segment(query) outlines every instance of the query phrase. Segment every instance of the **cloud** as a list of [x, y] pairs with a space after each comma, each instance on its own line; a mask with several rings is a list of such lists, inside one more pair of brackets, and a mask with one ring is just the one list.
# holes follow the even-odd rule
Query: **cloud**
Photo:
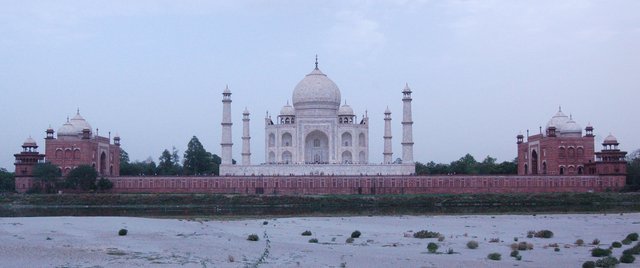
[[353, 54], [360, 55], [375, 54], [384, 48], [387, 41], [385, 35], [381, 30], [378, 23], [372, 19], [365, 17], [361, 12], [355, 11], [342, 11], [337, 13], [335, 22], [329, 30], [327, 34], [326, 43], [326, 47], [334, 53], [345, 54]]

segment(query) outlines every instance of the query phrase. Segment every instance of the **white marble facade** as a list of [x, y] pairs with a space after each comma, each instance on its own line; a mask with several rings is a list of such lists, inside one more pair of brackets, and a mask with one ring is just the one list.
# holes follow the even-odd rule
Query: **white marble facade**
[[[411, 138], [411, 123], [403, 122], [403, 150], [408, 161], [403, 164], [384, 163], [384, 165], [369, 164], [369, 119], [366, 112], [359, 118], [345, 101], [342, 105], [340, 91], [335, 83], [319, 70], [316, 61], [316, 67], [297, 84], [292, 95], [292, 105], [288, 103], [282, 108], [277, 116], [267, 114], [265, 118], [265, 163], [258, 165], [250, 165], [248, 110], [243, 111], [243, 160], [241, 165], [232, 165], [230, 151], [233, 144], [231, 139], [230, 92], [227, 88], [223, 94], [222, 151], [223, 161], [220, 170], [220, 175], [409, 175], [415, 173], [412, 151], [407, 155], [404, 147], [413, 145]], [[410, 114], [403, 117], [411, 119], [410, 100], [410, 91], [407, 86], [403, 91], [404, 110]], [[390, 129], [385, 129], [385, 139], [391, 139], [390, 134]], [[391, 149], [385, 145], [385, 153], [390, 153]]]

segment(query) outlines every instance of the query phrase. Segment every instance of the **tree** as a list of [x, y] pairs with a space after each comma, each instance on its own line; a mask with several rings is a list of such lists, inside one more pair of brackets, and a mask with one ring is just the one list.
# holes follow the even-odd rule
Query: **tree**
[[157, 169], [159, 175], [173, 175], [173, 169], [174, 165], [172, 159], [172, 155], [169, 151], [169, 150], [165, 149], [159, 158], [159, 161]]
[[96, 180], [98, 175], [96, 171], [93, 167], [86, 165], [80, 165], [74, 169], [69, 172], [65, 181], [67, 185], [67, 187], [75, 189], [79, 189], [85, 191], [93, 190], [96, 189]]
[[426, 164], [416, 162], [416, 174], [421, 175], [453, 174], [517, 174], [517, 159], [510, 161], [505, 161], [497, 165], [496, 158], [488, 156], [480, 163], [476, 162], [474, 158], [469, 154], [467, 154], [460, 159], [447, 164], [436, 163], [432, 161]]
[[184, 173], [187, 175], [195, 175], [212, 173], [214, 169], [213, 155], [205, 150], [203, 146], [195, 135], [194, 135], [187, 145], [187, 149], [184, 154]]
[[219, 171], [219, 167], [221, 163], [221, 156], [220, 158], [217, 154], [213, 154], [212, 157], [213, 166], [212, 171], [214, 175], [218, 176], [220, 175]]
[[103, 191], [108, 190], [113, 188], [113, 183], [109, 180], [103, 177], [101, 177], [97, 182], [97, 188], [99, 191]]
[[61, 170], [57, 166], [50, 163], [49, 161], [45, 163], [39, 163], [34, 166], [33, 173], [34, 178], [38, 185], [42, 187], [42, 190], [46, 193], [54, 193], [57, 189], [57, 185], [60, 181], [61, 174]]
[[132, 175], [136, 175], [140, 174], [141, 171], [136, 169], [134, 165], [130, 163], [130, 159], [128, 154], [125, 150], [121, 148], [120, 151], [120, 175], [125, 175], [123, 176]]
[[15, 191], [15, 178], [14, 173], [10, 172], [3, 168], [0, 168], [0, 192], [11, 192]]
[[630, 190], [636, 191], [640, 190], [640, 148], [631, 153], [627, 157], [627, 188]]

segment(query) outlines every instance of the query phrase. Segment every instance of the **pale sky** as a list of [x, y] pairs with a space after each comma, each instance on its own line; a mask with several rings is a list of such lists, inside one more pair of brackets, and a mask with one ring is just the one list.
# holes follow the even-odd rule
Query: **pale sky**
[[640, 148], [638, 105], [640, 87], [640, 1], [407, 1], [193, 1], [0, 1], [0, 121], [3, 125], [0, 143], [0, 166], [13, 171], [14, 155], [28, 136], [35, 138], [43, 153], [45, 130], [50, 124], [56, 130], [79, 109], [81, 113], [101, 135], [120, 133], [123, 147], [133, 160], [158, 159], [163, 149], [175, 146], [182, 155], [191, 136], [197, 136], [209, 152], [220, 154], [221, 93], [227, 83], [232, 92], [234, 159], [240, 160], [242, 111], [246, 106], [251, 113], [252, 162], [264, 162], [264, 117], [267, 110], [276, 115], [290, 97], [296, 84], [312, 69], [316, 53], [319, 57], [319, 68], [340, 87], [342, 99], [354, 108], [359, 119], [366, 109], [370, 118], [370, 162], [382, 162], [383, 113], [387, 105], [392, 112], [394, 159], [401, 156], [401, 91], [406, 81], [413, 90], [415, 161], [448, 163], [470, 152], [479, 161], [489, 154], [502, 162], [516, 157], [516, 135], [530, 129], [533, 135], [550, 119], [560, 106], [584, 128], [590, 122], [595, 128], [597, 150], [604, 137], [611, 133], [619, 139], [623, 150], [631, 151]]

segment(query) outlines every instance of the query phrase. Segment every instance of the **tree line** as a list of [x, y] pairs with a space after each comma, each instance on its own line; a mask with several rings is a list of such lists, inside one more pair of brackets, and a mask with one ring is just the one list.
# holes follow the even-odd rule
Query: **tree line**
[[75, 192], [86, 192], [105, 191], [110, 189], [113, 187], [113, 183], [109, 180], [103, 177], [98, 180], [98, 173], [92, 166], [86, 165], [81, 165], [70, 171], [66, 177], [62, 176], [61, 171], [59, 167], [48, 162], [36, 164], [33, 170], [33, 176], [34, 182], [32, 187], [26, 191], [29, 193], [56, 193], [61, 190], [69, 190]]
[[221, 158], [217, 155], [206, 151], [197, 137], [193, 136], [189, 142], [183, 156], [182, 162], [178, 151], [174, 146], [170, 152], [167, 148], [161, 153], [157, 164], [151, 157], [144, 161], [139, 161], [131, 162], [127, 152], [121, 149], [120, 158], [120, 176], [153, 176], [160, 175], [164, 176], [191, 175], [219, 175], [219, 166], [221, 163]]
[[517, 174], [517, 159], [510, 161], [505, 161], [501, 163], [497, 163], [495, 158], [488, 156], [481, 162], [477, 162], [473, 156], [467, 153], [466, 155], [457, 160], [452, 162], [449, 164], [436, 163], [432, 161], [425, 164], [416, 161], [416, 174], [421, 175], [431, 175], [454, 174], [477, 174], [481, 175], [488, 174]]

